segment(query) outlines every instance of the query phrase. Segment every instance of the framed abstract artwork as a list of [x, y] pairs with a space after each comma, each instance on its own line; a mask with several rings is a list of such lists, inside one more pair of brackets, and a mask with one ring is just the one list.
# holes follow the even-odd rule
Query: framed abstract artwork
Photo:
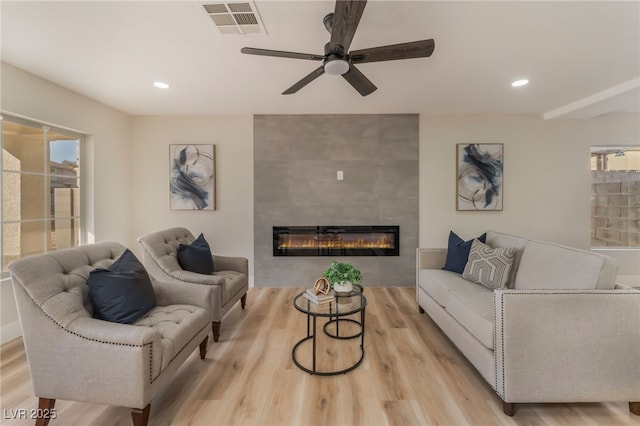
[[215, 144], [196, 144], [188, 145], [170, 144], [170, 208], [176, 210], [215, 210]]
[[456, 171], [456, 210], [461, 211], [503, 211], [503, 144], [483, 144], [457, 144]]

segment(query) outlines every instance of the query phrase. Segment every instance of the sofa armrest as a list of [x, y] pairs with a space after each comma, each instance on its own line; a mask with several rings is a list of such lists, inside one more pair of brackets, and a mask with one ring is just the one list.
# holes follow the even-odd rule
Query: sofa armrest
[[416, 262], [417, 272], [421, 269], [441, 269], [445, 264], [447, 252], [447, 249], [422, 248], [418, 248], [416, 252]]
[[190, 283], [210, 285], [220, 285], [224, 284], [225, 280], [224, 278], [219, 276], [206, 274], [202, 274], [180, 269], [181, 270], [176, 270], [170, 273], [169, 278], [165, 280], [164, 277], [162, 280], [166, 282], [174, 282], [168, 279], [172, 279], [181, 284], [186, 283]]
[[[416, 300], [419, 301], [420, 270], [427, 269], [441, 269], [445, 265], [446, 259], [447, 249], [417, 248], [416, 251]], [[420, 307], [421, 313], [422, 311], [422, 307]]]
[[107, 322], [88, 317], [77, 318], [63, 327], [53, 321], [35, 306], [28, 306], [30, 317], [24, 321], [26, 329], [23, 337], [29, 363], [29, 368], [35, 396], [134, 407], [144, 407], [148, 402], [145, 390], [149, 388], [154, 379], [160, 372], [160, 358], [156, 355], [162, 351], [160, 332], [156, 329], [132, 325]]
[[507, 402], [575, 402], [598, 401], [640, 401], [640, 292], [625, 290], [519, 290], [501, 289], [494, 291], [495, 333], [496, 392]]
[[181, 304], [197, 306], [209, 310], [211, 309], [211, 298], [212, 290], [211, 286], [195, 284], [185, 282], [179, 284], [160, 281], [151, 279], [156, 297], [156, 303], [161, 306], [166, 305], [170, 305]]
[[248, 258], [214, 255], [213, 254], [214, 262], [214, 272], [223, 271], [234, 271], [242, 273], [248, 276]]
[[86, 340], [111, 344], [130, 346], [142, 346], [160, 339], [160, 334], [158, 330], [146, 327], [135, 326], [130, 324], [123, 324], [100, 320], [89, 317], [82, 317], [74, 320], [67, 325], [64, 329], [73, 334]]

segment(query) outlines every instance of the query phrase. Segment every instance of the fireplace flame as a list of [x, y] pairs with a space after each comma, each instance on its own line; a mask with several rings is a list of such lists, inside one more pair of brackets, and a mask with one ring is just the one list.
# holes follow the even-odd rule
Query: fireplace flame
[[367, 236], [355, 235], [345, 235], [341, 236], [337, 235], [323, 235], [315, 236], [290, 234], [280, 236], [280, 240], [278, 245], [278, 249], [393, 249], [394, 245], [392, 237], [387, 234], [371, 234]]

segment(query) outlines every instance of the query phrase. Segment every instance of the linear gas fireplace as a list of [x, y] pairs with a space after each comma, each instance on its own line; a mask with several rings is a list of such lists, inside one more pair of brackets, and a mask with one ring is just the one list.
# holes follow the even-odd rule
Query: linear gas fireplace
[[273, 256], [399, 256], [399, 226], [273, 226]]

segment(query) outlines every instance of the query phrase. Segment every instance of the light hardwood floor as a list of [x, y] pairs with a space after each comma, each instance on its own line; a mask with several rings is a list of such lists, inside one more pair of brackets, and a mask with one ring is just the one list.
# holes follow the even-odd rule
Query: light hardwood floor
[[[220, 343], [210, 343], [206, 359], [202, 362], [195, 352], [176, 374], [171, 384], [155, 397], [151, 405], [149, 425], [496, 425], [640, 425], [640, 417], [630, 414], [626, 403], [535, 404], [520, 405], [514, 418], [503, 415], [500, 400], [474, 369], [449, 341], [427, 315], [418, 313], [414, 288], [366, 288], [365, 293], [369, 302], [366, 313], [365, 360], [357, 369], [345, 375], [330, 377], [312, 376], [298, 369], [291, 360], [291, 348], [306, 332], [305, 316], [292, 307], [292, 298], [302, 289], [250, 289], [245, 312], [237, 306], [224, 318]], [[1, 346], [1, 391], [2, 425], [33, 425], [33, 420], [11, 420], [11, 410], [36, 408], [36, 399], [32, 393], [23, 346], [20, 339]], [[131, 425], [130, 409], [59, 400], [56, 404], [57, 418], [49, 426], [80, 425]], [[326, 360], [322, 368], [335, 368], [357, 357], [357, 341], [336, 342], [323, 340], [318, 342], [321, 357]], [[300, 358], [311, 355], [301, 347]]]

